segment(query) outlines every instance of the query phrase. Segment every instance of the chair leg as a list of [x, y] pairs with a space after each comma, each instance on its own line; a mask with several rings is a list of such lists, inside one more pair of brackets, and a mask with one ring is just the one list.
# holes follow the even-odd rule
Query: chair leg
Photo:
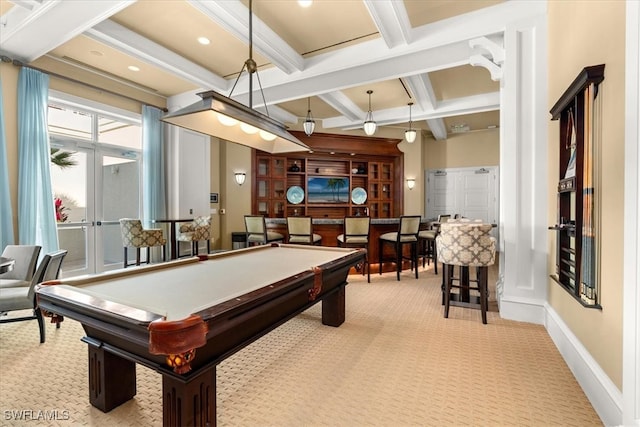
[[400, 281], [400, 273], [401, 273], [403, 257], [402, 252], [402, 245], [400, 244], [401, 245], [396, 245], [396, 262], [397, 280]]
[[39, 329], [40, 335], [40, 343], [45, 343], [45, 330], [44, 319], [41, 310], [38, 308], [34, 308], [34, 313], [38, 322]]
[[480, 293], [480, 299], [482, 322], [483, 324], [487, 324], [488, 297], [487, 293], [488, 289], [488, 267], [479, 267], [478, 272], [478, 286]]
[[207, 239], [206, 243], [207, 251], [207, 255], [211, 253], [210, 248], [210, 239]]
[[438, 273], [437, 268], [437, 247], [435, 243], [435, 241], [433, 241], [433, 252], [434, 272], [437, 276]]
[[166, 246], [164, 245], [161, 246], [162, 250], [161, 248], [162, 254], [162, 261], [165, 262], [166, 260]]
[[444, 290], [443, 294], [444, 306], [444, 318], [448, 318], [450, 303], [450, 294], [453, 271], [453, 266], [451, 265], [443, 264], [443, 270]]
[[383, 252], [384, 244], [382, 240], [379, 240], [379, 275], [383, 274], [382, 273], [382, 268]]
[[412, 263], [415, 267], [415, 278], [418, 279], [418, 253], [417, 242], [415, 242], [411, 244], [411, 253]]
[[128, 257], [127, 251], [127, 247], [125, 245], [124, 250], [124, 257], [123, 268], [126, 268], [128, 265], [127, 257]]
[[151, 247], [147, 246], [146, 251], [146, 264], [150, 264], [151, 254]]

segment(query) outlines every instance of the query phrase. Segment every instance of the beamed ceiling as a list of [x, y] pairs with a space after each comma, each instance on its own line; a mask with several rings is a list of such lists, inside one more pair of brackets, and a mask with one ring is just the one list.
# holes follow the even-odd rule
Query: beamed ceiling
[[[479, 130], [499, 126], [499, 101], [504, 23], [518, 13], [520, 2], [492, 0], [315, 0], [310, 7], [301, 7], [296, 0], [253, 0], [253, 57], [258, 65], [259, 84], [254, 76], [253, 107], [263, 111], [266, 103], [269, 115], [299, 131], [306, 115], [308, 99], [318, 129], [333, 132], [360, 130], [368, 108], [367, 90], [372, 90], [371, 103], [374, 119], [379, 125], [403, 129], [408, 127], [409, 102], [413, 102], [412, 112], [413, 126], [443, 140], [457, 127]], [[45, 71], [92, 83], [109, 81], [114, 83], [117, 91], [144, 101], [146, 94], [164, 107], [171, 96], [212, 89], [249, 105], [249, 74], [240, 72], [249, 54], [249, 0], [186, 0], [92, 1], [0, 0], [0, 54]], [[209, 45], [197, 43], [200, 36], [211, 40]]]

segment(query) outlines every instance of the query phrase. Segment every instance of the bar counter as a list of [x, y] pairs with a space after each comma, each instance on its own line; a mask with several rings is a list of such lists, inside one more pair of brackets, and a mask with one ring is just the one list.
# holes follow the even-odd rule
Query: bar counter
[[[369, 260], [372, 265], [377, 265], [379, 244], [378, 241], [379, 236], [388, 232], [394, 232], [398, 230], [399, 218], [371, 218], [369, 242]], [[322, 235], [322, 246], [338, 246], [337, 236], [343, 233], [343, 218], [312, 218], [313, 232]], [[268, 231], [275, 231], [284, 235], [286, 240], [287, 232], [286, 218], [266, 218], [266, 223]], [[421, 218], [421, 229], [427, 229], [436, 219]], [[392, 264], [382, 266], [384, 271], [393, 271], [396, 267]], [[390, 245], [386, 245], [384, 256], [392, 256]], [[377, 267], [372, 267], [372, 272], [377, 273]], [[408, 262], [404, 268], [409, 268]]]

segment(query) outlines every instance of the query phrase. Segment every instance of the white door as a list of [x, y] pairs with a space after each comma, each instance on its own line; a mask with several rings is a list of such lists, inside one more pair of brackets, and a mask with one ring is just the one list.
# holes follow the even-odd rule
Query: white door
[[[458, 215], [466, 218], [481, 219], [486, 223], [498, 224], [499, 203], [498, 196], [499, 192], [498, 173], [498, 166], [490, 167], [454, 168], [435, 170], [427, 170], [425, 174], [426, 180], [425, 211], [427, 218], [435, 218], [442, 214]], [[493, 233], [497, 238], [497, 227]]]

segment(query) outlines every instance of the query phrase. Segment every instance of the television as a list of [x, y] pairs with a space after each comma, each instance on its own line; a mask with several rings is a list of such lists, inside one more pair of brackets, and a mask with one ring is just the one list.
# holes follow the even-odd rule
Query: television
[[332, 204], [349, 203], [350, 186], [349, 185], [349, 178], [341, 176], [315, 176], [311, 177], [308, 177], [306, 190], [307, 194], [307, 203], [317, 203]]

